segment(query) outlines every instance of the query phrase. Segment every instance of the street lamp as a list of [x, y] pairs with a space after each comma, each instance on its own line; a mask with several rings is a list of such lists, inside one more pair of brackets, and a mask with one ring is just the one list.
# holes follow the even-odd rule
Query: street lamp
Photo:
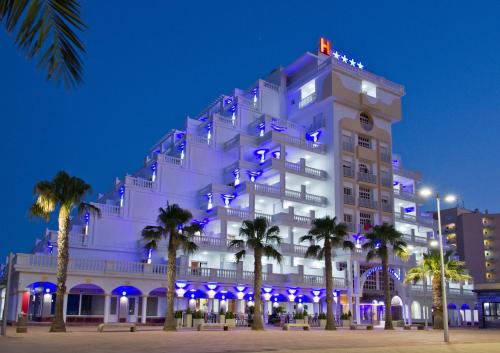
[[[440, 257], [440, 265], [441, 269], [440, 273], [441, 277], [442, 295], [443, 316], [444, 336], [444, 341], [449, 342], [448, 314], [447, 300], [446, 293], [446, 283], [444, 269], [444, 262], [443, 245], [441, 223], [440, 207], [441, 197], [439, 193], [435, 193], [429, 188], [424, 188], [419, 191], [421, 196], [426, 198], [434, 195], [436, 199], [437, 208], [438, 224], [438, 237]], [[450, 203], [456, 201], [456, 197], [453, 195], [446, 195], [443, 199], [445, 202]]]

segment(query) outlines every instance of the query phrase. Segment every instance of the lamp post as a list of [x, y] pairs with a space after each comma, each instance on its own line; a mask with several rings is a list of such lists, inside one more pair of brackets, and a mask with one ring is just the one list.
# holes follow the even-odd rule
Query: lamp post
[[[442, 304], [443, 316], [444, 338], [444, 342], [449, 342], [448, 312], [446, 290], [446, 283], [444, 270], [444, 257], [443, 246], [440, 207], [441, 198], [439, 193], [435, 193], [438, 221], [438, 237], [440, 257], [440, 271], [442, 291]], [[434, 194], [431, 189], [425, 188], [420, 191], [420, 195], [424, 197], [429, 197]], [[453, 202], [457, 199], [452, 195], [447, 195], [444, 197], [444, 201], [449, 202]]]

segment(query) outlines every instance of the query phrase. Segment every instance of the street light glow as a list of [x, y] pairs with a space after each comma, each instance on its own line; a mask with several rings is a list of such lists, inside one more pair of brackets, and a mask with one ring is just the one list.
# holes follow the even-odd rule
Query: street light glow
[[431, 196], [433, 192], [431, 191], [433, 190], [427, 187], [423, 188], [419, 191], [419, 194], [423, 197], [427, 197]]
[[439, 244], [438, 240], [434, 239], [430, 241], [429, 245], [432, 247], [437, 247]]
[[444, 201], [448, 203], [452, 203], [456, 201], [457, 199], [455, 195], [449, 194], [444, 197]]

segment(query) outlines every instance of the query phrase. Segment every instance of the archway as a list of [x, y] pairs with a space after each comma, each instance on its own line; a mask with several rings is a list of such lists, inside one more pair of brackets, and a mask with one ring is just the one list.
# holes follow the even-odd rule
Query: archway
[[123, 285], [115, 288], [112, 292], [110, 310], [109, 321], [113, 322], [137, 322], [140, 314], [139, 300], [143, 293], [136, 287], [128, 285]]
[[104, 318], [105, 296], [105, 290], [101, 287], [97, 285], [89, 283], [82, 284], [78, 284], [72, 287], [68, 292], [66, 308], [66, 322], [91, 323], [98, 323], [102, 322]]
[[34, 282], [27, 286], [22, 298], [21, 307], [21, 312], [26, 314], [28, 319], [29, 320], [41, 322], [50, 322], [55, 310], [56, 294], [56, 284], [49, 282]]

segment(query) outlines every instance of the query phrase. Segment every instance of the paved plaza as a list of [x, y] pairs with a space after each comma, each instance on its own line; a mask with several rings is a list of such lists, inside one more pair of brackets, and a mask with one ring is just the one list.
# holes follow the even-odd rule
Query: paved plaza
[[308, 352], [323, 353], [329, 352], [356, 353], [372, 352], [377, 353], [416, 353], [451, 352], [496, 353], [500, 352], [500, 330], [459, 329], [451, 331], [452, 343], [447, 345], [442, 342], [442, 332], [432, 331], [409, 331], [397, 330], [390, 332], [375, 329], [374, 331], [352, 331], [341, 329], [334, 332], [326, 332], [322, 330], [302, 331], [284, 331], [277, 329], [270, 329], [264, 332], [255, 332], [245, 329], [237, 329], [229, 332], [217, 331], [198, 332], [189, 330], [181, 330], [175, 333], [162, 332], [160, 327], [139, 327], [137, 332], [113, 332], [97, 333], [95, 327], [70, 327], [68, 334], [48, 333], [48, 326], [29, 327], [29, 334], [15, 334], [14, 329], [10, 327], [9, 336], [0, 338], [0, 353], [22, 353], [26, 352], [47, 353], [77, 353], [132, 352], [163, 353], [167, 352], [186, 353], [216, 353], [289, 352], [304, 353]]

